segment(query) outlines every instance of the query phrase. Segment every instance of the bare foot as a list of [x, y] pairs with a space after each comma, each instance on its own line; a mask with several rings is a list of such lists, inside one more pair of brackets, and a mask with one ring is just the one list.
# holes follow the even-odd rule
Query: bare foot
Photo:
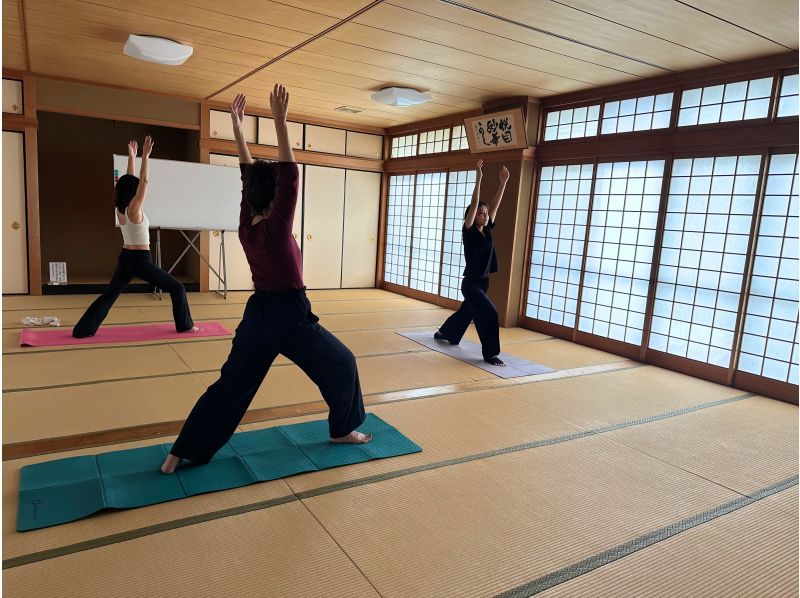
[[337, 438], [331, 438], [330, 443], [353, 444], [359, 444], [368, 443], [372, 438], [372, 434], [365, 434], [357, 431], [353, 431], [345, 436]]
[[182, 333], [196, 333], [202, 331], [202, 328], [196, 327], [198, 326], [193, 326], [192, 328], [188, 330], [182, 331]]
[[181, 459], [174, 455], [170, 453], [166, 458], [161, 467], [162, 473], [168, 474], [172, 474], [180, 463]]
[[495, 356], [490, 358], [485, 358], [484, 361], [492, 365], [504, 367], [507, 365], [497, 356]]

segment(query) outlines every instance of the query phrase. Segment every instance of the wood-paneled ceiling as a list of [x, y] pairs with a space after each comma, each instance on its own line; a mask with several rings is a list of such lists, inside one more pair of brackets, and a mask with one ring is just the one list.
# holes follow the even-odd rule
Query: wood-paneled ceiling
[[[226, 102], [237, 92], [246, 92], [252, 105], [267, 108], [267, 91], [277, 81], [290, 87], [293, 115], [308, 115], [383, 128], [477, 108], [484, 103], [510, 96], [540, 97], [795, 50], [798, 46], [798, 1], [794, 0], [376, 0], [3, 0], [3, 66], [35, 73]], [[122, 55], [122, 45], [131, 33], [163, 36], [194, 46], [194, 55], [181, 67], [168, 67], [134, 60]], [[369, 100], [372, 92], [389, 85], [409, 86], [432, 93], [432, 101], [419, 107], [393, 108]], [[365, 109], [353, 115], [333, 110], [344, 104]]]

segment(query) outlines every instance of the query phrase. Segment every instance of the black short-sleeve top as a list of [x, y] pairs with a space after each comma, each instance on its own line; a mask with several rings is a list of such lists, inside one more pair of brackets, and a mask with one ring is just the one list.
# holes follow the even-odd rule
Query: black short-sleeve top
[[491, 232], [496, 224], [490, 219], [487, 225], [480, 232], [475, 224], [470, 228], [462, 227], [462, 236], [466, 266], [463, 274], [465, 278], [476, 279], [488, 277], [492, 273], [497, 272], [499, 268]]

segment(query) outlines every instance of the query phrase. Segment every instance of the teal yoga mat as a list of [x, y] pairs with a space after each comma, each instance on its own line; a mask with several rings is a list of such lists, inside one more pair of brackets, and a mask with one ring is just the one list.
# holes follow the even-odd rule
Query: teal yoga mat
[[379, 417], [369, 413], [359, 431], [374, 434], [371, 442], [359, 445], [342, 445], [329, 443], [327, 420], [321, 420], [238, 433], [205, 465], [182, 465], [171, 475], [161, 474], [160, 466], [172, 445], [166, 444], [51, 461], [22, 467], [16, 531], [27, 531], [57, 525], [86, 517], [100, 510], [134, 508], [206, 493], [282, 478], [300, 473], [418, 452], [421, 448]]

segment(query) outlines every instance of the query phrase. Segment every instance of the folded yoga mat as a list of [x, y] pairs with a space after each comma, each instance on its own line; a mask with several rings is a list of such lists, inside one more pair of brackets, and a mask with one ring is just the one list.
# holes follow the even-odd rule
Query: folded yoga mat
[[503, 378], [512, 378], [555, 371], [545, 366], [528, 361], [522, 358], [504, 353], [499, 354], [500, 359], [506, 363], [505, 367], [494, 366], [483, 361], [481, 346], [469, 340], [462, 340], [459, 345], [453, 345], [446, 341], [438, 341], [433, 338], [434, 330], [429, 331], [397, 332], [399, 334], [433, 350], [443, 353]]
[[377, 459], [419, 452], [421, 448], [377, 416], [369, 414], [358, 431], [374, 434], [372, 441], [366, 444], [333, 444], [329, 442], [327, 421], [321, 420], [238, 433], [205, 465], [187, 465], [179, 467], [173, 475], [162, 474], [159, 468], [172, 445], [167, 444], [50, 461], [26, 466], [21, 469], [17, 531], [25, 531], [52, 526], [83, 518], [103, 509], [135, 508], [204, 493], [233, 488], [307, 472]]
[[78, 339], [72, 337], [72, 328], [44, 329], [23, 329], [20, 335], [20, 346], [40, 347], [45, 346], [58, 346], [105, 343], [131, 343], [143, 341], [183, 339], [197, 337], [223, 336], [233, 334], [219, 322], [197, 322], [194, 324], [202, 330], [195, 332], [177, 333], [173, 323], [160, 323], [124, 326], [111, 326], [101, 327], [94, 336]]

